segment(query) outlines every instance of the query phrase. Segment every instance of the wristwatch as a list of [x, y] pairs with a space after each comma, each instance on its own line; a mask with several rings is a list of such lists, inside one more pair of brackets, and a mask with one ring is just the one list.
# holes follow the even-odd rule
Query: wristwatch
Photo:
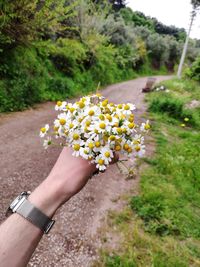
[[7, 210], [6, 215], [6, 216], [10, 215], [8, 214], [17, 213], [26, 219], [39, 228], [46, 234], [48, 233], [56, 221], [52, 220], [41, 211], [37, 208], [28, 200], [28, 196], [29, 196], [31, 192], [29, 191], [27, 192], [25, 191], [20, 194], [20, 195], [16, 197]]

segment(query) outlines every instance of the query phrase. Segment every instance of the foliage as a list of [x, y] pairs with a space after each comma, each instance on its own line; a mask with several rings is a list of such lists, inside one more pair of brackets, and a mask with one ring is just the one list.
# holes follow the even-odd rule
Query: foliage
[[65, 27], [62, 23], [64, 19], [65, 19], [72, 15], [74, 4], [69, 5], [65, 6], [65, 0], [55, 2], [54, 0], [41, 1], [35, 0], [31, 1], [25, 0], [21, 0], [16, 2], [10, 1], [2, 1], [0, 5], [1, 12], [0, 21], [0, 49], [4, 49], [10, 47], [16, 46], [19, 44], [28, 44], [36, 38], [39, 38], [47, 36], [52, 36], [63, 31]]
[[187, 76], [188, 76], [192, 79], [196, 80], [196, 81], [200, 82], [200, 58], [199, 56], [193, 64], [192, 64], [191, 68], [187, 70]]
[[159, 68], [161, 65], [162, 64], [166, 61], [167, 57], [167, 45], [163, 37], [156, 33], [150, 35], [147, 40], [147, 48], [149, 51], [149, 53], [155, 67]]

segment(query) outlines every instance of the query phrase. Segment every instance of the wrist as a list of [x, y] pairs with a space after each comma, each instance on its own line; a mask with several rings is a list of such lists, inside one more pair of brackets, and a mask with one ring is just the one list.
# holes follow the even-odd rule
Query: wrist
[[[57, 209], [61, 206], [63, 197], [60, 193], [60, 190], [57, 184], [48, 183], [48, 179], [47, 179], [41, 183], [31, 194], [28, 199], [32, 204], [40, 210], [46, 215], [51, 218], [55, 213]], [[70, 198], [70, 195], [67, 197]]]

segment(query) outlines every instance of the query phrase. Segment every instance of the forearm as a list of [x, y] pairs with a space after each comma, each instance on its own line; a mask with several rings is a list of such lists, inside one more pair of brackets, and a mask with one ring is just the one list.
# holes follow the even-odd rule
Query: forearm
[[39, 242], [42, 236], [42, 231], [28, 221], [17, 214], [12, 214], [0, 227], [0, 240], [4, 241], [0, 243], [0, 257], [1, 267], [21, 267], [26, 266]]
[[[75, 158], [71, 156], [71, 151], [65, 148], [61, 153], [55, 165], [50, 174], [35, 190], [29, 197], [28, 200], [50, 218], [52, 217], [58, 208], [80, 190], [85, 184], [96, 168], [80, 158]], [[0, 263], [1, 267], [21, 267], [26, 266], [38, 244], [43, 234], [41, 230], [18, 214], [12, 214], [0, 227]]]
[[[26, 266], [37, 246], [43, 234], [43, 232], [37, 227], [17, 213], [10, 216], [0, 227], [0, 257], [1, 267], [21, 267]], [[45, 214], [50, 217], [55, 213], [60, 204], [59, 200], [56, 196], [56, 189], [54, 192], [47, 184], [48, 178], [29, 196], [29, 201], [42, 211]]]

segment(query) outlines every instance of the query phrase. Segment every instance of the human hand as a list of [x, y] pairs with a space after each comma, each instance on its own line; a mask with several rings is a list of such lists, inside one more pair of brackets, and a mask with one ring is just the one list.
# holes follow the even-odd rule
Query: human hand
[[[57, 161], [54, 166], [49, 175], [39, 187], [30, 195], [29, 200], [37, 207], [41, 209], [47, 216], [52, 216], [59, 207], [82, 189], [89, 179], [93, 174], [96, 170], [95, 165], [90, 163], [89, 161], [85, 160], [80, 157], [76, 157], [72, 156], [72, 152], [70, 148], [64, 147]], [[114, 161], [117, 161], [118, 157], [116, 154]]]

